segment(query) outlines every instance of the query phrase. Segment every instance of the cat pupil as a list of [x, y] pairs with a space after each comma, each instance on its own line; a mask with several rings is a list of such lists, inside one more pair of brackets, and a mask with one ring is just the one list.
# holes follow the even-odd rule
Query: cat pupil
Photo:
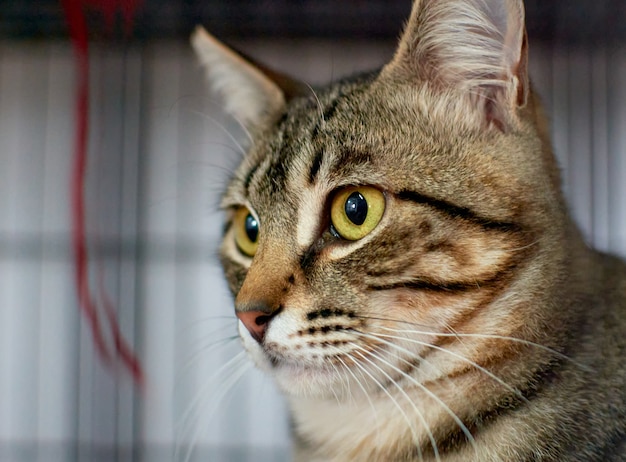
[[256, 242], [258, 235], [259, 229], [257, 220], [250, 214], [248, 214], [245, 220], [245, 229], [247, 237], [249, 238], [252, 243]]
[[350, 195], [346, 201], [345, 206], [345, 211], [346, 215], [350, 221], [356, 225], [362, 225], [365, 221], [368, 211], [368, 206], [367, 202], [361, 193], [355, 191]]

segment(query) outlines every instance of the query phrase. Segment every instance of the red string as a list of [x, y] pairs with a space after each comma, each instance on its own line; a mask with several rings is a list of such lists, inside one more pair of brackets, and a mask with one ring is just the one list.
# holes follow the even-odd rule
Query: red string
[[125, 28], [125, 33], [130, 34], [134, 16], [143, 0], [84, 0], [84, 4], [92, 6], [95, 9], [100, 11], [104, 15], [106, 23], [109, 27], [112, 27], [115, 21], [116, 13], [120, 11]]
[[[87, 163], [87, 147], [89, 124], [89, 59], [88, 32], [84, 12], [84, 0], [61, 0], [66, 14], [77, 63], [78, 85], [76, 99], [76, 128], [73, 169], [71, 181], [72, 227], [72, 239], [74, 255], [76, 289], [80, 308], [90, 326], [97, 352], [106, 364], [111, 365], [114, 355], [120, 358], [124, 366], [128, 369], [137, 385], [143, 386], [143, 373], [139, 362], [121, 334], [113, 306], [106, 296], [103, 301], [108, 322], [114, 342], [114, 354], [110, 352], [105, 341], [97, 305], [89, 285], [89, 256], [87, 251], [85, 202], [84, 198]], [[90, 4], [101, 9], [110, 24], [119, 6], [122, 10], [124, 20], [128, 28], [135, 8], [139, 2], [124, 0], [91, 0]]]

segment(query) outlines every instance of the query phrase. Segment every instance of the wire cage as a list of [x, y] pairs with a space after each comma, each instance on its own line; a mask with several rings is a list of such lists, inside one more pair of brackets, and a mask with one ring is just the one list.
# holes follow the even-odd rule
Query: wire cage
[[[88, 320], [80, 315], [73, 241], [72, 182], [77, 78], [75, 57], [61, 2], [3, 2], [0, 23], [0, 461], [289, 461], [289, 426], [284, 403], [272, 384], [241, 357], [231, 299], [222, 280], [216, 255], [221, 233], [219, 194], [244, 152], [245, 138], [236, 122], [223, 112], [219, 102], [208, 92], [186, 36], [198, 22], [255, 58], [314, 85], [384, 64], [389, 59], [410, 7], [410, 1], [205, 1], [145, 0], [137, 5], [131, 28], [123, 27], [118, 10], [108, 22], [92, 5], [86, 7], [89, 30], [89, 132], [84, 187], [87, 278], [105, 325], [108, 305], [114, 311], [122, 335], [139, 357], [146, 378], [139, 388], [119, 361], [103, 362], [98, 354]], [[532, 79], [547, 109], [566, 194], [575, 218], [590, 245], [626, 256], [626, 21], [626, 0], [554, 2], [527, 1]], [[115, 345], [112, 330], [104, 329], [103, 343]]]

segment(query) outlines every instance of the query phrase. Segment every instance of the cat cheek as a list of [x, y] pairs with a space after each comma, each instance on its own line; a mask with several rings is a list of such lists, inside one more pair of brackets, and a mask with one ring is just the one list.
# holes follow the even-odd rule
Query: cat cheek
[[238, 321], [238, 332], [242, 342], [243, 347], [257, 366], [265, 371], [271, 371], [271, 364], [258, 342], [254, 339], [241, 321]]
[[248, 352], [253, 353], [253, 351], [260, 349], [258, 343], [254, 339], [243, 323], [242, 321], [238, 321], [238, 332], [244, 347]]

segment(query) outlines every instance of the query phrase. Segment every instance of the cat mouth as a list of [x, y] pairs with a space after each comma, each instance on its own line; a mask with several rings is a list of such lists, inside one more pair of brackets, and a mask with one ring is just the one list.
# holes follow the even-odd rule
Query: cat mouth
[[269, 363], [271, 367], [275, 369], [279, 367], [285, 363], [285, 362], [284, 358], [279, 358], [276, 354], [269, 352], [265, 349], [265, 353]]
[[[308, 352], [304, 352], [300, 355], [286, 347], [282, 347], [273, 342], [262, 346], [262, 353], [270, 367], [275, 370], [281, 368], [297, 370], [324, 371], [336, 371], [338, 367], [343, 368], [351, 366], [355, 363], [367, 364], [367, 362], [385, 356], [387, 350], [384, 346], [380, 346], [375, 347], [364, 345], [354, 349], [343, 350], [332, 353], [326, 347], [323, 351]], [[347, 341], [338, 341], [337, 344], [345, 345]], [[324, 342], [327, 346], [331, 344]]]
[[312, 354], [308, 356], [296, 357], [286, 351], [284, 353], [278, 350], [276, 345], [272, 343], [268, 345], [263, 346], [262, 350], [264, 355], [272, 369], [278, 369], [283, 368], [297, 370], [322, 370], [331, 368], [341, 362], [340, 357], [343, 356], [339, 354], [335, 355], [327, 354], [323, 355], [317, 354]]
[[[285, 347], [285, 352], [273, 350], [264, 345], [262, 349], [266, 369], [273, 377], [279, 387], [287, 394], [291, 396], [316, 396], [325, 398], [342, 396], [346, 384], [354, 384], [353, 393], [360, 393], [356, 389], [368, 390], [363, 393], [375, 393], [377, 388], [385, 389], [394, 386], [406, 373], [389, 356], [389, 352], [385, 347], [369, 348], [364, 346], [356, 347], [351, 351], [343, 351], [336, 354], [323, 354], [310, 352], [300, 356]], [[411, 364], [411, 369], [417, 368], [419, 364]]]
[[267, 362], [275, 379], [279, 385], [288, 393], [297, 395], [304, 389], [311, 391], [310, 387], [313, 386], [318, 392], [322, 393], [326, 390], [333, 387], [338, 378], [336, 375], [336, 369], [333, 369], [329, 362], [321, 362], [317, 363], [310, 360], [298, 359], [284, 357], [279, 354], [266, 354]]
[[288, 368], [307, 369], [313, 369], [315, 366], [302, 358], [297, 358], [289, 357], [277, 351], [270, 347], [264, 346], [263, 351], [264, 355], [272, 369]]

